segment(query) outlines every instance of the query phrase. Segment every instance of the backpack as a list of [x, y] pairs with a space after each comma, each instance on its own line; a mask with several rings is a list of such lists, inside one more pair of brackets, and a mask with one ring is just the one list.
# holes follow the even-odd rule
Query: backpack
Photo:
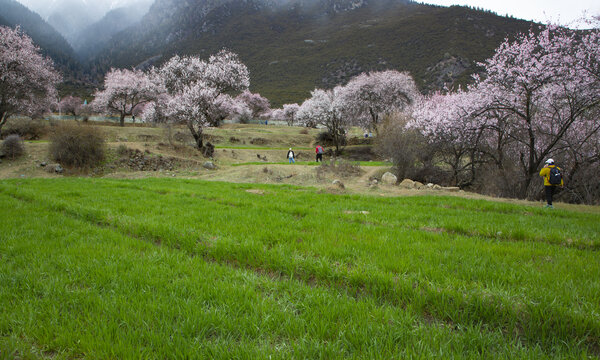
[[320, 146], [318, 146], [317, 149], [318, 154], [322, 154], [323, 152], [323, 148]]
[[550, 169], [549, 178], [549, 183], [552, 185], [559, 185], [561, 184], [562, 176], [561, 172], [559, 168], [555, 166]]

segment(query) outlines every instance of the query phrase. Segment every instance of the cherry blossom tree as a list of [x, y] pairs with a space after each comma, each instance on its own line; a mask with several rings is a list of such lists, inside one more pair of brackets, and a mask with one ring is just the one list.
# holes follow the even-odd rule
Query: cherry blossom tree
[[282, 108], [278, 109], [274, 109], [270, 112], [269, 116], [272, 120], [285, 121], [288, 126], [293, 126], [296, 119], [296, 115], [300, 107], [299, 105], [294, 103], [295, 104], [284, 104]]
[[478, 105], [482, 106], [481, 99], [476, 93], [459, 91], [454, 93], [447, 94], [435, 93], [421, 99], [415, 104], [412, 114], [412, 120], [407, 123], [407, 128], [417, 128], [430, 141], [431, 147], [436, 149], [437, 155], [441, 162], [449, 166], [452, 170], [452, 179], [455, 185], [464, 186], [470, 185], [474, 181], [476, 174], [476, 164], [482, 162], [481, 153], [487, 127], [484, 117], [479, 118], [477, 113]]
[[298, 104], [294, 103], [292, 104], [284, 104], [282, 109], [283, 113], [283, 118], [289, 126], [293, 126], [296, 119], [296, 116], [298, 111], [300, 107]]
[[445, 144], [445, 157], [458, 174], [461, 165], [472, 165], [472, 175], [476, 162], [493, 164], [502, 174], [510, 167], [511, 175], [503, 174], [511, 180], [511, 194], [520, 197], [531, 196], [537, 193], [532, 183], [544, 161], [549, 157], [563, 160], [562, 166], [568, 176], [574, 175], [577, 170], [597, 160], [596, 147], [589, 145], [598, 142], [600, 127], [600, 81], [599, 70], [600, 42], [598, 29], [578, 35], [570, 30], [548, 25], [538, 33], [532, 32], [520, 36], [514, 41], [505, 41], [496, 51], [493, 57], [481, 64], [486, 71], [466, 92], [444, 95], [436, 94], [419, 103], [415, 108], [413, 125], [419, 128], [434, 142]]
[[311, 98], [303, 102], [297, 112], [296, 117], [299, 121], [305, 123], [312, 122], [325, 127], [332, 138], [336, 149], [336, 153], [339, 153], [340, 148], [345, 138], [346, 130], [349, 125], [348, 117], [344, 113], [345, 108], [343, 99], [340, 95], [342, 91], [342, 87], [337, 87], [331, 90], [314, 89], [311, 93]]
[[257, 93], [252, 93], [247, 90], [245, 90], [235, 98], [239, 102], [245, 104], [250, 111], [250, 118], [257, 118], [270, 112], [270, 104], [269, 100], [263, 97]]
[[48, 109], [50, 105], [56, 102], [57, 94], [55, 86], [60, 82], [60, 77], [54, 68], [51, 60], [40, 55], [39, 48], [34, 45], [31, 38], [21, 32], [20, 28], [12, 29], [0, 25], [0, 132], [10, 117], [16, 114], [33, 114], [42, 112]]
[[163, 113], [169, 121], [186, 124], [195, 140], [198, 149], [203, 149], [203, 129], [208, 126], [217, 126], [227, 116], [233, 113], [246, 111], [241, 105], [232, 98], [230, 94], [246, 90], [249, 86], [249, 74], [245, 65], [241, 62], [236, 54], [224, 50], [205, 61], [195, 57], [173, 57], [159, 69], [155, 73], [166, 89], [168, 96], [163, 102], [159, 101], [154, 109], [164, 109]]
[[132, 115], [134, 109], [148, 102], [155, 100], [164, 89], [159, 85], [147, 74], [140, 70], [112, 69], [105, 77], [104, 86], [104, 90], [96, 92], [93, 106], [99, 111], [110, 114], [117, 113], [120, 118], [119, 120], [120, 126], [124, 126], [124, 120], [126, 116]]
[[365, 73], [352, 78], [344, 88], [340, 95], [344, 97], [344, 101], [348, 106], [347, 110], [354, 118], [355, 124], [366, 129], [374, 129], [377, 133], [382, 116], [403, 110], [416, 101], [421, 96], [412, 77], [407, 73], [403, 73], [393, 70], [379, 72]]
[[598, 31], [593, 31], [581, 40], [571, 31], [553, 26], [548, 26], [539, 33], [530, 32], [521, 36], [512, 42], [506, 40], [497, 50], [493, 57], [482, 64], [485, 69], [486, 76], [477, 80], [472, 90], [479, 94], [485, 104], [481, 109], [481, 119], [485, 119], [489, 126], [514, 142], [513, 151], [505, 154], [521, 166], [520, 196], [531, 194], [531, 183], [546, 158], [552, 155], [554, 157], [563, 150], [565, 137], [571, 132], [578, 133], [578, 138], [582, 141], [593, 136], [599, 129], [598, 117], [594, 116], [600, 104], [600, 79], [597, 75], [599, 51], [598, 42]]
[[83, 108], [83, 101], [81, 98], [72, 96], [66, 96], [59, 102], [58, 106], [61, 112], [72, 115], [76, 117], [80, 115]]

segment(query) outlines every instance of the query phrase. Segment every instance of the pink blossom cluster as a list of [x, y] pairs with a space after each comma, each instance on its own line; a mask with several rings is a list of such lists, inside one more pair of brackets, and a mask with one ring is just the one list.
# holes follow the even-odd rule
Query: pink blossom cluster
[[0, 25], [0, 130], [11, 116], [17, 114], [38, 114], [47, 110], [57, 102], [56, 86], [62, 79], [54, 68], [51, 59], [40, 56], [40, 51], [33, 43], [31, 38], [21, 32], [20, 28], [12, 29]]
[[104, 86], [104, 90], [95, 92], [95, 98], [92, 104], [93, 108], [97, 111], [110, 114], [117, 113], [120, 117], [120, 123], [123, 127], [125, 117], [133, 114], [135, 108], [157, 99], [159, 95], [165, 91], [163, 86], [155, 81], [152, 77], [140, 70], [116, 69], [112, 69], [105, 75]]
[[[220, 121], [233, 114], [240, 116], [251, 116], [253, 111], [259, 112], [265, 107], [264, 98], [254, 94], [244, 92], [249, 86], [249, 74], [246, 66], [241, 62], [236, 54], [224, 50], [212, 56], [206, 61], [195, 57], [183, 57], [175, 56], [161, 67], [152, 71], [152, 77], [157, 84], [165, 89], [162, 95], [156, 98], [153, 105], [144, 113], [144, 118], [156, 120], [163, 119], [167, 121], [186, 124], [195, 139], [198, 149], [203, 147], [202, 137], [203, 129], [208, 126], [218, 126]], [[234, 98], [230, 95], [236, 92], [243, 92], [239, 97]], [[265, 105], [268, 109], [268, 100]]]
[[382, 115], [403, 111], [420, 99], [421, 96], [412, 77], [407, 72], [400, 72], [392, 70], [378, 72], [364, 73], [359, 75], [351, 79], [348, 83], [340, 89], [340, 95], [343, 99], [345, 106], [345, 111], [352, 120], [353, 124], [361, 127], [365, 129], [371, 129], [377, 131]]
[[539, 32], [530, 31], [513, 41], [507, 40], [500, 45], [493, 56], [481, 64], [485, 71], [468, 90], [444, 95], [436, 94], [429, 97], [415, 107], [414, 118], [411, 124], [436, 141], [469, 146], [483, 152], [500, 166], [502, 161], [509, 161], [522, 169], [522, 192], [527, 193], [533, 178], [547, 157], [560, 158], [570, 162], [575, 162], [573, 154], [577, 143], [577, 153], [590, 158], [598, 155], [593, 153], [594, 147], [580, 145], [592, 142], [598, 143], [600, 102], [600, 33], [598, 29], [581, 34], [549, 24]]

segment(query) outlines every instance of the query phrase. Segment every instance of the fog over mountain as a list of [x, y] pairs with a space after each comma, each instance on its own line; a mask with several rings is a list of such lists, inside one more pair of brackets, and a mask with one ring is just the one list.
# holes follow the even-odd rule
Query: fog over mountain
[[53, 13], [61, 11], [68, 11], [70, 5], [83, 6], [89, 10], [93, 19], [98, 20], [108, 12], [109, 10], [129, 5], [137, 0], [19, 0], [19, 2], [36, 12], [45, 19], [49, 18]]
[[73, 45], [77, 42], [80, 35], [86, 27], [100, 20], [111, 10], [132, 5], [140, 0], [19, 0], [19, 2], [38, 14], [51, 25], [60, 33]]

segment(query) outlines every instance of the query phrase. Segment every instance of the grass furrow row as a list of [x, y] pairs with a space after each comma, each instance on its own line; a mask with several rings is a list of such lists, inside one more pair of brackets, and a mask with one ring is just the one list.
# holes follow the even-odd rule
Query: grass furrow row
[[[166, 247], [159, 247], [124, 236], [120, 233], [50, 211], [39, 203], [25, 202], [0, 194], [0, 207], [11, 209], [12, 216], [0, 218], [2, 260], [0, 270], [0, 356], [11, 358], [178, 358], [249, 359], [334, 358], [367, 359], [453, 357], [468, 359], [518, 359], [541, 358], [549, 356], [538, 347], [524, 348], [514, 339], [508, 339], [497, 331], [484, 331], [478, 326], [459, 328], [436, 323], [424, 324], [411, 310], [377, 304], [370, 298], [353, 299], [332, 289], [310, 287], [296, 280], [260, 276], [255, 273], [207, 262]], [[552, 356], [565, 359], [574, 354], [586, 356], [583, 350], [572, 352], [556, 349]]]
[[[67, 211], [88, 221], [104, 222], [128, 234], [160, 242], [170, 247], [206, 257], [219, 262], [233, 263], [254, 269], [261, 269], [325, 286], [347, 289], [351, 293], [374, 298], [378, 303], [401, 305], [423, 314], [429, 314], [443, 322], [463, 326], [481, 323], [489, 330], [500, 329], [506, 334], [515, 334], [530, 344], [537, 344], [547, 349], [563, 346], [559, 338], [571, 343], [582, 341], [592, 348], [598, 340], [598, 318], [587, 316], [590, 310], [582, 311], [549, 301], [552, 297], [543, 286], [544, 294], [535, 294], [535, 287], [526, 292], [524, 297], [504, 292], [506, 285], [493, 286], [494, 277], [468, 282], [468, 271], [462, 280], [452, 279], [445, 282], [432, 276], [441, 274], [415, 273], [415, 268], [404, 270], [400, 267], [389, 268], [385, 261], [368, 261], [373, 254], [384, 254], [390, 242], [405, 242], [403, 250], [432, 245], [442, 251], [450, 251], [444, 242], [451, 241], [457, 246], [469, 249], [482, 240], [450, 234], [424, 234], [420, 231], [396, 229], [391, 240], [385, 229], [371, 229], [363, 224], [348, 227], [348, 223], [331, 227], [337, 232], [349, 227], [346, 234], [355, 253], [348, 253], [334, 242], [339, 239], [319, 225], [327, 240], [320, 245], [308, 229], [316, 225], [308, 207], [293, 193], [278, 205], [267, 207], [263, 201], [219, 193], [218, 201], [202, 201], [202, 191], [194, 191], [199, 201], [189, 203], [190, 191], [187, 184], [176, 183], [184, 189], [166, 191], [159, 186], [142, 186], [138, 189], [126, 189], [156, 202], [157, 206], [177, 202], [182, 209], [178, 212], [171, 208], [166, 211], [151, 210], [136, 217], [129, 213], [140, 209], [124, 208], [118, 204], [109, 204], [100, 211], [98, 207], [80, 207], [48, 197], [43, 200], [61, 211]], [[182, 219], [200, 201], [205, 212], [214, 213], [237, 225], [219, 222], [216, 217], [204, 216], [197, 224], [193, 224], [193, 216]], [[257, 226], [266, 228], [270, 232], [252, 236], [254, 228], [247, 229], [256, 218], [264, 220]], [[368, 243], [351, 239], [352, 233], [373, 236]], [[539, 244], [529, 244], [529, 252], [556, 250], [551, 247], [537, 248]], [[568, 292], [553, 295], [566, 298], [564, 304], [574, 297]], [[579, 310], [592, 306], [584, 295]], [[486, 244], [494, 249], [506, 249], [506, 244]], [[281, 231], [280, 227], [291, 224], [295, 231]], [[587, 253], [564, 250], [570, 257]], [[591, 296], [597, 292], [598, 286], [595, 282], [589, 290]], [[235, 214], [228, 214], [223, 208], [230, 208], [233, 203]], [[41, 197], [28, 193], [31, 201], [39, 201]], [[12, 194], [26, 196], [27, 192], [22, 189]], [[267, 188], [281, 196], [284, 191]], [[234, 185], [227, 190], [239, 194]], [[259, 217], [248, 215], [249, 211], [258, 213]], [[110, 182], [101, 182], [102, 186], [110, 187]], [[209, 226], [211, 221], [217, 222], [220, 226]], [[318, 216], [329, 215], [321, 211], [317, 211]], [[167, 224], [156, 223], [162, 217]], [[182, 231], [181, 224], [186, 224], [189, 228]], [[484, 264], [485, 270], [496, 264]], [[498, 278], [511, 285], [510, 279]], [[559, 290], [565, 291], [564, 284], [559, 284]], [[282, 216], [283, 221], [269, 221]], [[514, 283], [520, 283], [524, 279], [516, 278]], [[412, 238], [419, 241], [406, 244]], [[305, 236], [299, 243], [297, 236]], [[332, 206], [340, 206], [333, 201]]]

